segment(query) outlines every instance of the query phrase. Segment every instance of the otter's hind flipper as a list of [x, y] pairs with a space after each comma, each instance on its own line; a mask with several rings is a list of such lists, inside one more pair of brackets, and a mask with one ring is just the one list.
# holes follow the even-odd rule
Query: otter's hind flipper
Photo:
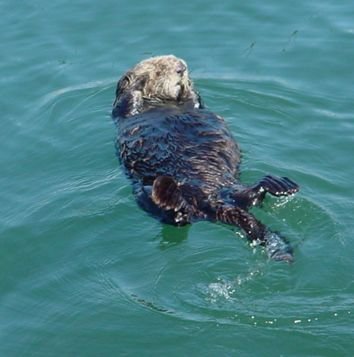
[[236, 204], [242, 207], [247, 208], [261, 203], [264, 200], [266, 192], [274, 196], [286, 196], [291, 195], [299, 191], [299, 186], [293, 181], [286, 177], [280, 177], [268, 175], [252, 186], [240, 191], [232, 193], [231, 197], [235, 200]]
[[260, 182], [255, 185], [254, 189], [260, 191], [264, 191], [269, 193], [275, 196], [286, 196], [291, 195], [299, 191], [299, 186], [293, 181], [286, 177], [279, 177], [271, 175], [267, 175], [261, 179]]
[[271, 231], [251, 214], [239, 207], [236, 207], [225, 205], [217, 207], [216, 212], [216, 220], [229, 224], [238, 226], [245, 232], [248, 239], [253, 243], [263, 245], [269, 257], [274, 260], [291, 262], [294, 260], [293, 255], [293, 251], [289, 243], [286, 241], [276, 233]]
[[190, 205], [186, 199], [191, 193], [189, 187], [178, 183], [171, 177], [167, 176], [159, 176], [154, 180], [152, 188], [151, 198], [154, 203], [160, 208], [164, 210], [174, 212], [174, 224], [182, 225], [190, 222], [192, 216], [195, 212], [195, 208], [191, 205]]
[[161, 208], [168, 210], [173, 210], [177, 211], [186, 206], [187, 204], [183, 197], [180, 189], [176, 181], [172, 178], [168, 176], [159, 176], [154, 180], [152, 190], [152, 199], [156, 205], [157, 205]]

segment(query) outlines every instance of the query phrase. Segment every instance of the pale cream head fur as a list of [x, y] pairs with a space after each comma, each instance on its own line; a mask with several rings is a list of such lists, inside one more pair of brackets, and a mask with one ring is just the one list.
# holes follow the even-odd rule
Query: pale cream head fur
[[136, 101], [141, 100], [143, 104], [141, 108], [147, 103], [158, 103], [173, 102], [177, 104], [187, 102], [192, 102], [195, 108], [199, 108], [200, 103], [198, 93], [194, 90], [192, 81], [189, 77], [188, 68], [185, 61], [172, 55], [152, 57], [142, 61], [135, 66], [130, 70], [124, 74], [118, 83], [117, 88], [115, 104], [119, 103], [120, 98], [129, 94]]

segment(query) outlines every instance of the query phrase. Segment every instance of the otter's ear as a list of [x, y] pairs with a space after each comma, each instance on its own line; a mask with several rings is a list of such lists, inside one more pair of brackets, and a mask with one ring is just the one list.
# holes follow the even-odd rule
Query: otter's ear
[[130, 72], [125, 73], [122, 78], [118, 81], [116, 91], [116, 97], [118, 97], [129, 87], [132, 82], [132, 78], [133, 76], [132, 72], [128, 71]]

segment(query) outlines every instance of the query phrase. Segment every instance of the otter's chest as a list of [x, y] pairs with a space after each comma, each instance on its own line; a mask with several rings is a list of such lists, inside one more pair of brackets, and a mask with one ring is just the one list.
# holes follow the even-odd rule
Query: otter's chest
[[152, 110], [136, 116], [119, 120], [119, 134], [117, 142], [120, 157], [129, 174], [136, 177], [167, 175], [179, 178], [186, 176], [194, 176], [202, 180], [206, 173], [222, 177], [225, 174], [235, 175], [240, 158], [239, 149], [226, 126], [223, 119], [210, 112], [197, 110], [190, 112], [181, 112], [170, 110]]

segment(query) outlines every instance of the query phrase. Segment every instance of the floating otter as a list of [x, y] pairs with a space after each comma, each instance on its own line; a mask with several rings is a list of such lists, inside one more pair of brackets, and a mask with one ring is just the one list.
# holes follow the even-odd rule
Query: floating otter
[[186, 63], [181, 59], [169, 55], [150, 58], [141, 62], [122, 76], [117, 85], [116, 94], [112, 114], [119, 130], [117, 145], [119, 157], [133, 183], [133, 191], [140, 206], [166, 223], [177, 225], [184, 225], [199, 220], [216, 221], [240, 227], [251, 242], [263, 245], [270, 257], [276, 260], [293, 261], [292, 247], [276, 233], [270, 230], [247, 210], [262, 201], [267, 193], [276, 196], [292, 195], [299, 190], [298, 185], [286, 177], [266, 176], [252, 186], [244, 186], [237, 179], [240, 160], [240, 150], [227, 127], [223, 118], [204, 108], [202, 101], [189, 76]]

